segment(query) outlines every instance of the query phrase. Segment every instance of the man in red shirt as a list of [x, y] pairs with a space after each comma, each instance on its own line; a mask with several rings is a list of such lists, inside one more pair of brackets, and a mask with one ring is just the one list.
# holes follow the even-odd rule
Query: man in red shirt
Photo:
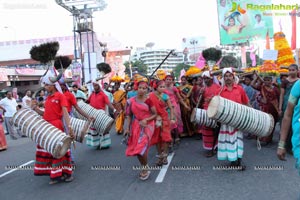
[[[105, 111], [106, 106], [110, 106], [108, 107], [115, 111], [115, 110], [113, 106], [104, 92], [102, 91], [98, 82], [93, 82], [93, 86], [94, 90], [89, 97], [87, 101], [90, 105], [96, 109], [100, 109]], [[98, 133], [95, 128], [91, 126], [88, 134], [86, 140], [87, 145], [93, 147], [97, 147], [97, 149], [102, 149], [109, 148], [111, 144], [111, 140], [109, 132], [103, 133]]]
[[[225, 124], [222, 124], [220, 130], [218, 140], [218, 155], [217, 153], [218, 160], [227, 160], [231, 161], [231, 166], [234, 166], [241, 170], [245, 170], [246, 166], [242, 165], [241, 161], [243, 154], [243, 133], [237, 129], [233, 127], [229, 126]], [[240, 104], [249, 105], [249, 101], [245, 91], [241, 86], [237, 84], [238, 80], [233, 73], [233, 70], [230, 68], [224, 68], [222, 74], [223, 78], [222, 83], [223, 81], [223, 86], [221, 90], [220, 96], [224, 98], [228, 99]]]
[[[73, 117], [72, 108], [73, 106], [76, 110], [76, 111], [87, 119], [89, 120], [87, 121], [92, 121], [93, 119], [82, 110], [78, 105], [75, 97], [68, 89], [65, 83], [64, 82], [63, 78], [58, 82], [60, 82], [60, 86], [62, 90], [63, 94], [65, 97], [67, 106], [67, 110], [71, 118], [72, 117]], [[75, 161], [73, 150], [71, 147], [71, 152], [72, 164], [74, 164], [74, 159]], [[66, 129], [67, 129], [66, 125], [65, 128]], [[65, 123], [64, 124], [65, 126]]]

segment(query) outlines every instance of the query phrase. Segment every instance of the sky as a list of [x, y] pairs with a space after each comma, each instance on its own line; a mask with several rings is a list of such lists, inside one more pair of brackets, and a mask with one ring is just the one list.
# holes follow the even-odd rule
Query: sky
[[[115, 37], [126, 46], [142, 47], [149, 42], [154, 42], [156, 47], [174, 48], [181, 45], [181, 38], [206, 35], [214, 42], [218, 43], [219, 39], [216, 0], [209, 0], [204, 4], [196, 0], [175, 1], [171, 0], [106, 0], [107, 5], [106, 9], [102, 11], [98, 11], [93, 14], [94, 18], [94, 31], [98, 34], [110, 34]], [[0, 15], [1, 19], [6, 19], [0, 21], [0, 40], [4, 41], [18, 39], [29, 39], [53, 36], [66, 35], [72, 35], [73, 21], [68, 11], [56, 4], [54, 0], [0, 0]], [[208, 10], [211, 11], [209, 15]]]
[[[217, 8], [217, 0], [186, 0], [182, 1], [178, 0], [105, 0], [107, 6], [104, 10], [93, 13], [94, 31], [99, 35], [103, 34], [107, 35], [110, 34], [118, 40], [125, 46], [140, 47], [144, 47], [146, 43], [153, 42], [156, 48], [181, 48], [181, 38], [186, 37], [204, 36], [208, 46], [219, 44], [219, 38]], [[66, 10], [55, 3], [55, 0], [0, 0], [0, 41], [28, 39], [73, 35], [73, 22], [71, 14]], [[288, 39], [290, 38], [289, 31], [289, 19], [283, 18], [282, 23]], [[297, 2], [296, 0], [274, 0], [273, 2], [278, 3]], [[279, 18], [274, 20], [274, 32], [279, 31], [278, 24]]]

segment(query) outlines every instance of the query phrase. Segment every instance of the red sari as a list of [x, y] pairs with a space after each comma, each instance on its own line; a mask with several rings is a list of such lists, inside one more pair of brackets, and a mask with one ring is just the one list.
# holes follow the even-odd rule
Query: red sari
[[170, 142], [172, 141], [171, 132], [171, 128], [169, 116], [167, 109], [168, 111], [167, 99], [168, 101], [169, 97], [167, 94], [163, 94], [163, 96], [161, 97], [157, 96], [153, 91], [151, 94], [150, 92], [149, 98], [155, 107], [157, 112], [157, 115], [161, 117], [162, 119], [162, 125], [158, 127], [155, 127], [154, 133], [151, 141], [151, 145], [154, 145], [163, 142]]
[[130, 136], [128, 140], [128, 145], [126, 151], [126, 156], [135, 156], [139, 155], [143, 156], [146, 152], [147, 155], [150, 145], [150, 142], [154, 132], [155, 121], [153, 120], [147, 122], [147, 126], [145, 127], [140, 126], [140, 121], [151, 116], [151, 111], [150, 109], [153, 105], [150, 99], [148, 99], [144, 102], [138, 102], [136, 98], [137, 97], [131, 97], [133, 98], [129, 99], [129, 104], [127, 108], [127, 115], [132, 116], [133, 116], [132, 119], [130, 127]]
[[2, 122], [0, 122], [0, 151], [3, 150], [7, 149], [7, 144], [5, 135], [3, 125], [2, 127]]
[[[267, 102], [261, 102], [261, 111], [271, 114], [273, 116], [275, 123], [279, 120], [279, 113], [278, 111], [279, 107], [279, 103], [278, 98], [279, 100], [280, 93], [277, 87], [273, 86], [270, 88], [268, 88], [264, 86], [262, 86], [260, 91], [261, 91], [262, 96], [265, 97], [266, 101]], [[272, 133], [268, 136], [260, 138], [261, 141], [266, 142], [271, 142], [273, 137], [273, 134], [275, 129], [275, 125], [274, 125]]]
[[[53, 157], [54, 156], [38, 145], [36, 152], [36, 159], [34, 167], [34, 174], [39, 176], [44, 175], [50, 175], [50, 179], [54, 179], [62, 177], [63, 175], [70, 176], [72, 175], [72, 167], [71, 163], [70, 150], [68, 150], [66, 154], [61, 158], [57, 159]], [[62, 120], [63, 112], [61, 107], [67, 107], [67, 103], [64, 95], [56, 91], [54, 94], [47, 97], [45, 104], [45, 111], [43, 116], [44, 120], [45, 120], [54, 126], [62, 131], [64, 131]]]
[[[213, 129], [209, 127], [203, 126], [201, 126], [200, 132], [202, 133], [203, 143], [203, 148], [207, 150], [211, 150], [216, 148], [217, 146], [217, 140], [215, 140], [216, 141], [214, 145], [213, 142], [214, 144], [214, 138]], [[206, 87], [204, 90], [203, 97], [204, 102], [203, 103], [203, 109], [207, 110], [208, 108], [209, 103], [212, 97], [218, 95], [221, 89], [221, 86], [217, 84], [213, 83], [210, 87]]]

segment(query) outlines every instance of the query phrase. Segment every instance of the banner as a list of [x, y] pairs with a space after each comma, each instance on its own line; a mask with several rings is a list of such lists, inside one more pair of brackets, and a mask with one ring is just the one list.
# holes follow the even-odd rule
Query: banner
[[[218, 16], [220, 37], [220, 41], [222, 45], [228, 45], [232, 44], [243, 43], [249, 41], [261, 39], [265, 39], [268, 30], [271, 37], [273, 34], [273, 7], [269, 7], [273, 5], [271, 0], [258, 1], [258, 0], [217, 0], [218, 12]], [[271, 10], [266, 9], [270, 8]]]
[[9, 80], [8, 79], [7, 73], [5, 69], [0, 69], [0, 82], [4, 82]]
[[206, 38], [204, 37], [198, 36], [196, 37], [188, 37], [182, 38], [182, 49], [184, 56], [184, 62], [186, 63], [192, 61], [196, 63], [196, 62], [198, 59], [202, 50], [206, 48]]

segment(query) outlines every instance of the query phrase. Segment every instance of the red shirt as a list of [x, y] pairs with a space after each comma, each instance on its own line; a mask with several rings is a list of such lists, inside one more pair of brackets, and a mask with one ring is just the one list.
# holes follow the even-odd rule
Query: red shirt
[[92, 107], [97, 108], [95, 109], [100, 109], [105, 110], [105, 106], [109, 104], [110, 103], [108, 98], [103, 91], [101, 91], [96, 94], [95, 92], [92, 93], [88, 99], [88, 101]]
[[43, 117], [45, 120], [49, 122], [55, 120], [61, 120], [63, 115], [62, 108], [63, 107], [67, 107], [67, 104], [65, 96], [61, 93], [60, 92], [56, 92], [52, 95], [49, 95], [46, 100], [45, 103], [45, 109]]
[[209, 106], [210, 101], [213, 97], [218, 95], [221, 89], [221, 86], [217, 84], [213, 83], [210, 87], [206, 87], [204, 90], [203, 97], [204, 100], [203, 105], [203, 109], [207, 110], [208, 108], [208, 104]]
[[220, 96], [233, 101], [244, 105], [248, 104], [249, 100], [244, 89], [240, 85], [234, 84], [231, 91], [228, 90], [227, 86], [224, 86], [224, 87], [220, 95]]
[[71, 112], [72, 108], [73, 105], [74, 107], [77, 103], [75, 96], [70, 92], [68, 91], [67, 90], [64, 94], [66, 98], [67, 104], [67, 109], [69, 113]]

